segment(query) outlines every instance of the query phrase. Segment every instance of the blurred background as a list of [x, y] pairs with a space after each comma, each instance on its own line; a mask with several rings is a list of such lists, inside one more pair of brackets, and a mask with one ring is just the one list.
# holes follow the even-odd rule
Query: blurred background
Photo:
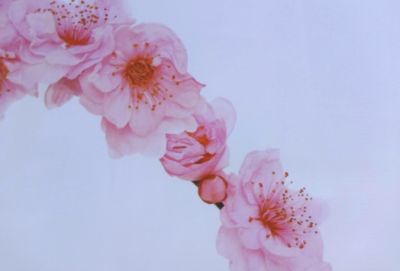
[[[334, 270], [353, 271], [399, 270], [400, 236], [399, 232], [400, 126], [400, 1], [338, 0], [333, 1], [255, 0], [186, 1], [182, 0], [135, 0], [128, 3], [138, 22], [160, 22], [172, 28], [181, 38], [188, 50], [190, 72], [200, 81], [208, 85], [203, 92], [209, 101], [220, 96], [230, 99], [236, 108], [238, 116], [237, 125], [229, 141], [231, 153], [230, 171], [237, 171], [248, 151], [272, 147], [281, 148], [283, 164], [296, 184], [305, 186], [314, 196], [325, 200], [331, 212], [321, 227], [324, 239], [326, 260], [332, 264]], [[219, 225], [218, 210], [201, 202], [191, 184], [167, 176], [156, 159], [133, 156], [114, 161], [109, 155], [98, 117], [88, 114], [76, 99], [59, 109], [46, 111], [42, 95], [39, 100], [28, 97], [10, 108], [0, 126], [0, 271], [112, 271], [149, 270], [199, 271], [208, 270], [228, 271], [228, 262], [216, 253], [215, 240]]]

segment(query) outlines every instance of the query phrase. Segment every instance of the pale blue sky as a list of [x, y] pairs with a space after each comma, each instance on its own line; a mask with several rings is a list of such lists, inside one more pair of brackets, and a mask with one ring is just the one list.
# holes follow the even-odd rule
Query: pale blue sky
[[[265, 0], [231, 1], [135, 0], [130, 2], [134, 14], [139, 22], [158, 22], [166, 24], [176, 31], [188, 48], [190, 72], [208, 86], [203, 93], [209, 100], [222, 95], [231, 100], [238, 112], [238, 123], [230, 139], [232, 159], [230, 170], [237, 171], [246, 153], [253, 150], [274, 147], [281, 148], [283, 162], [295, 183], [306, 186], [314, 196], [325, 199], [330, 208], [330, 215], [322, 226], [327, 260], [339, 271], [399, 271], [400, 236], [398, 232], [400, 198], [398, 194], [400, 186], [400, 22], [398, 1], [346, 0], [325, 1]], [[87, 113], [76, 100], [57, 110], [46, 111], [41, 100], [28, 98], [11, 107], [0, 127], [0, 271], [129, 271], [143, 270], [200, 271], [209, 270], [228, 271], [228, 263], [215, 252], [215, 239], [219, 224], [217, 209], [201, 204], [192, 185], [166, 176], [156, 160], [135, 156], [116, 161], [109, 158], [98, 118]]]

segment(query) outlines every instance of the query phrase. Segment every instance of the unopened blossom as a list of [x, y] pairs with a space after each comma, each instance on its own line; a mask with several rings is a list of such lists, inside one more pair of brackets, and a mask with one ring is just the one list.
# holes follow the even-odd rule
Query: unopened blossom
[[233, 108], [229, 101], [219, 98], [209, 105], [203, 113], [195, 115], [197, 126], [196, 130], [191, 132], [189, 130], [179, 134], [167, 134], [167, 149], [166, 153], [161, 159], [162, 164], [169, 175], [178, 177], [189, 181], [198, 180], [202, 180], [203, 178], [216, 175], [221, 170], [228, 165], [228, 149], [226, 144], [227, 138], [234, 124], [236, 116]]
[[107, 0], [17, 0], [12, 2], [8, 10], [8, 16], [19, 33], [28, 41], [29, 45], [25, 47], [21, 58], [32, 65], [18, 75], [25, 78], [26, 84], [33, 84], [38, 82], [50, 85], [46, 94], [46, 103], [48, 107], [60, 106], [74, 95], [79, 95], [81, 91], [76, 82], [72, 82], [85, 70], [96, 64], [112, 52], [114, 48], [113, 31], [114, 27], [120, 23], [130, 21], [125, 13], [120, 0], [115, 1]]
[[205, 202], [209, 204], [214, 204], [223, 202], [227, 197], [228, 184], [223, 174], [219, 174], [221, 175], [216, 175], [207, 177], [197, 182], [198, 188], [198, 193], [201, 199]]
[[200, 94], [203, 85], [196, 81], [187, 71], [187, 60], [186, 51], [181, 42], [171, 30], [164, 26], [157, 24], [141, 24], [139, 25], [125, 25], [118, 28], [114, 33], [115, 43], [115, 49], [112, 55], [93, 67], [90, 71], [85, 72], [81, 79], [82, 90], [81, 103], [91, 112], [103, 117], [102, 123], [112, 155], [116, 157], [137, 152], [145, 152], [148, 148], [153, 148], [152, 152], [161, 153], [164, 148], [165, 136], [166, 132], [176, 132], [195, 127], [195, 120], [192, 114], [203, 108], [204, 102]]
[[321, 208], [307, 192], [305, 188], [295, 190], [289, 189], [288, 173], [284, 172], [280, 163], [278, 151], [274, 150], [249, 153], [241, 169], [239, 175], [229, 180], [230, 187], [225, 205], [221, 212], [222, 224], [218, 239], [218, 249], [221, 254], [230, 260], [231, 270], [240, 271], [267, 271], [271, 270], [294, 271], [325, 271], [330, 270], [330, 266], [323, 262], [323, 247], [318, 225], [320, 221]]

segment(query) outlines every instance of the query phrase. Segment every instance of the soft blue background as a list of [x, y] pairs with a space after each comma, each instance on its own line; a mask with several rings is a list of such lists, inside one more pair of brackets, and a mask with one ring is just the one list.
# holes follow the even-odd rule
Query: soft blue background
[[[332, 263], [335, 271], [399, 271], [400, 173], [400, 1], [316, 0], [256, 0], [238, 1], [134, 0], [130, 4], [138, 22], [161, 22], [175, 30], [188, 48], [191, 73], [208, 85], [203, 94], [209, 99], [221, 96], [229, 98], [237, 108], [238, 122], [230, 141], [232, 160], [230, 169], [236, 171], [248, 151], [270, 147], [281, 147], [283, 162], [297, 184], [307, 186], [314, 196], [325, 199], [330, 207], [330, 215], [322, 226], [327, 260]], [[76, 100], [57, 110], [46, 111], [41, 100], [27, 98], [11, 107], [0, 127], [0, 271], [95, 271], [166, 270], [181, 271], [228, 270], [227, 262], [215, 252], [215, 238], [219, 225], [218, 210], [200, 202], [192, 185], [166, 176], [156, 160], [137, 156], [116, 160], [109, 159], [98, 118], [87, 113]]]

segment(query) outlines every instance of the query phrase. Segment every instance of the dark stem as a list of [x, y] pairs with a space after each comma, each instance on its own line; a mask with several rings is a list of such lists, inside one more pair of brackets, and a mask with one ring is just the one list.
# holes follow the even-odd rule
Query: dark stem
[[222, 210], [222, 209], [224, 206], [224, 204], [220, 202], [220, 203], [213, 204], [219, 209]]
[[[222, 210], [222, 209], [224, 206], [225, 205], [221, 202], [213, 204], [220, 210]], [[193, 181], [192, 183], [197, 187], [199, 187], [199, 181]]]

